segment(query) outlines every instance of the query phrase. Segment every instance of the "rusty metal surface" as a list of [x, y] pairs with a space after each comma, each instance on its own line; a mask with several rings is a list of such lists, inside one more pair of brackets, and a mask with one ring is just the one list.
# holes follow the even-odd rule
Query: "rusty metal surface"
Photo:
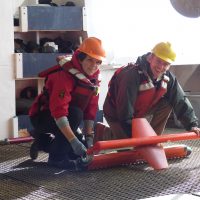
[[190, 157], [185, 159], [169, 160], [169, 169], [161, 171], [154, 171], [152, 168], [145, 164], [120, 167], [90, 171], [78, 172], [64, 170], [48, 167], [46, 163], [47, 158], [47, 154], [40, 153], [39, 158], [34, 162], [30, 161], [29, 156], [29, 148], [30, 144], [6, 145], [0, 146], [0, 199], [55, 199], [67, 199], [71, 200], [84, 199], [82, 200], [95, 199], [101, 200], [108, 199], [118, 199], [122, 200], [129, 199], [142, 199], [146, 198], [180, 193], [185, 194], [187, 193], [192, 194], [200, 192], [200, 152], [199, 148], [200, 144], [200, 140], [193, 140], [189, 141], [179, 142], [181, 144], [185, 144], [191, 147], [193, 151]]

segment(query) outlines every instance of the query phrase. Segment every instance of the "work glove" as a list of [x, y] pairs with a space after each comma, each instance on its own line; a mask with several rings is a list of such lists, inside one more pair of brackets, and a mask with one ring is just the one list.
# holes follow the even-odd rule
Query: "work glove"
[[89, 134], [85, 136], [85, 140], [86, 142], [87, 148], [89, 148], [93, 146], [94, 136], [94, 134]]
[[70, 143], [74, 152], [76, 155], [84, 157], [86, 154], [87, 149], [86, 148], [83, 144], [83, 143], [80, 142], [76, 136], [74, 139], [72, 139]]
[[199, 137], [200, 135], [200, 128], [196, 127], [191, 127], [191, 131], [195, 132]]

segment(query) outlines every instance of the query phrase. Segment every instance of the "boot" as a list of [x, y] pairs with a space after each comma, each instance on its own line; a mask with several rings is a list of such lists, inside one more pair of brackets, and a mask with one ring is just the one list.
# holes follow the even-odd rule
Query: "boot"
[[60, 157], [58, 154], [58, 156], [50, 154], [49, 153], [49, 157], [47, 163], [49, 166], [58, 168], [63, 169], [67, 169], [72, 170], [79, 171], [79, 169], [78, 165], [77, 160], [71, 160], [68, 156], [64, 156]]
[[37, 159], [39, 151], [39, 145], [36, 139], [32, 144], [30, 148], [30, 156], [32, 160], [33, 160]]

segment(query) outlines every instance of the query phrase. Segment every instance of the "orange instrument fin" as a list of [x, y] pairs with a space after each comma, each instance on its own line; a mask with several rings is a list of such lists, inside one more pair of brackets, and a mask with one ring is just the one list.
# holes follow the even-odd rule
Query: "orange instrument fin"
[[[168, 164], [165, 152], [162, 146], [158, 144], [157, 144], [155, 145], [154, 145], [139, 147], [136, 149], [139, 151], [141, 155], [154, 169], [158, 170], [168, 168]], [[153, 129], [145, 118], [136, 118], [132, 120], [132, 138], [140, 138], [152, 136], [156, 136], [157, 135]]]

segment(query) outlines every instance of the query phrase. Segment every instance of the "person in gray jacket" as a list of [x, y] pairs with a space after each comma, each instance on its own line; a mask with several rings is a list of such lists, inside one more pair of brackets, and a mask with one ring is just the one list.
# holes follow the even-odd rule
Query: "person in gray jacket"
[[110, 127], [111, 128], [106, 127], [102, 124], [98, 124], [96, 130], [95, 142], [101, 140], [119, 139], [131, 137], [131, 122], [133, 118], [147, 118], [155, 132], [159, 135], [163, 132], [170, 114], [173, 110], [178, 120], [180, 121], [187, 131], [193, 131], [199, 135], [200, 133], [200, 128], [198, 128], [198, 119], [191, 104], [175, 76], [169, 71], [171, 63], [175, 61], [176, 55], [169, 42], [163, 42], [156, 44], [152, 51], [138, 58], [135, 64], [131, 63], [118, 69], [114, 74], [109, 83], [109, 88], [103, 107], [104, 115]]

